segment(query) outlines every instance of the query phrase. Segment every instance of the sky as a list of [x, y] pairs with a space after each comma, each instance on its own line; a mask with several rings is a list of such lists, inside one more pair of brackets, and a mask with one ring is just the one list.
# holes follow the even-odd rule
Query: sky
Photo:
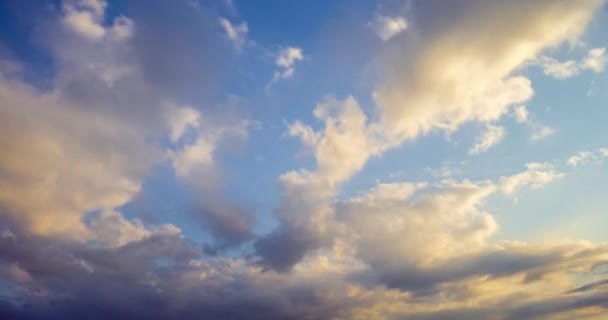
[[0, 0], [0, 319], [467, 319], [514, 320], [605, 319], [608, 315], [608, 197], [608, 51], [608, 4], [603, 0], [466, 0], [240, 1]]

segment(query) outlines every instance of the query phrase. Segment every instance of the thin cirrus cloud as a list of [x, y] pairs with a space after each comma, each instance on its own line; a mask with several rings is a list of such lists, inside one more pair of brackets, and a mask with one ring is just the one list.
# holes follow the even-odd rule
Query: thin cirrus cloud
[[369, 25], [379, 38], [385, 41], [389, 40], [400, 33], [406, 30], [408, 25], [406, 20], [402, 17], [377, 16]]
[[219, 23], [222, 28], [226, 34], [226, 35], [232, 42], [237, 51], [243, 50], [242, 49], [247, 42], [248, 27], [245, 21], [239, 24], [235, 24], [231, 23], [228, 19], [224, 18], [220, 18]]
[[[378, 9], [391, 15], [367, 14], [350, 20], [352, 36], [374, 50], [372, 56], [341, 84], [329, 84], [324, 76], [335, 71], [321, 40], [281, 19], [282, 30], [270, 32], [274, 23], [229, 0], [220, 9], [202, 2], [154, 0], [138, 3], [97, 0], [50, 1], [38, 12], [25, 2], [7, 6], [22, 25], [32, 26], [30, 38], [45, 57], [39, 62], [2, 34], [0, 69], [0, 317], [10, 319], [177, 319], [542, 319], [600, 319], [607, 315], [608, 290], [605, 274], [608, 245], [586, 240], [535, 241], [505, 232], [503, 222], [529, 225], [530, 221], [494, 213], [498, 204], [532, 217], [540, 208], [557, 209], [532, 198], [565, 188], [573, 193], [550, 195], [556, 200], [578, 197], [576, 181], [587, 165], [602, 166], [608, 151], [586, 140], [584, 151], [563, 137], [590, 134], [553, 114], [550, 121], [536, 111], [550, 82], [525, 71], [540, 64], [545, 74], [571, 81], [585, 69], [594, 78], [605, 69], [605, 50], [594, 45], [580, 59], [561, 62], [546, 55], [569, 43], [579, 43], [604, 2], [599, 0], [415, 1], [379, 4]], [[272, 84], [301, 76], [306, 66], [306, 78], [319, 77], [310, 83], [296, 82], [287, 90], [276, 86], [273, 95], [260, 94]], [[442, 141], [463, 130], [473, 130], [478, 138], [463, 145]], [[520, 129], [531, 137], [526, 145], [512, 143]], [[569, 159], [549, 149], [561, 138]], [[31, 72], [43, 63], [53, 64], [51, 74]], [[269, 55], [263, 47], [276, 47], [271, 66], [264, 62]], [[383, 42], [369, 42], [368, 24]], [[318, 20], [321, 30], [330, 32], [333, 24]], [[9, 32], [26, 32], [12, 25], [5, 19]], [[259, 47], [243, 50], [254, 41]], [[567, 117], [585, 116], [577, 111]]]

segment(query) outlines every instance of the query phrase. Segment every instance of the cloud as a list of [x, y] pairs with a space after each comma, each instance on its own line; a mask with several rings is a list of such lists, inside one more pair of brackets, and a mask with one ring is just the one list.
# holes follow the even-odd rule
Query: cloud
[[[214, 155], [219, 143], [230, 137], [247, 138], [248, 122], [244, 120], [236, 121], [230, 124], [219, 124], [211, 119], [204, 119], [200, 111], [187, 107], [171, 107], [169, 114], [168, 122], [171, 132], [171, 138], [175, 146], [169, 153], [172, 160], [173, 167], [177, 176], [184, 178], [192, 175], [199, 171], [205, 172], [211, 170], [214, 166]], [[186, 134], [189, 129], [191, 134]]]
[[271, 233], [257, 241], [256, 250], [263, 258], [263, 264], [278, 270], [288, 270], [296, 263], [302, 259], [309, 250], [315, 249], [328, 242], [331, 231], [331, 202], [338, 186], [362, 168], [369, 157], [379, 152], [378, 145], [373, 141], [372, 128], [368, 127], [367, 118], [354, 98], [350, 96], [344, 100], [328, 97], [317, 105], [313, 113], [316, 118], [324, 122], [325, 128], [318, 132], [297, 122], [290, 126], [288, 130], [299, 137], [314, 150], [316, 165], [315, 171], [304, 170], [287, 172], [280, 177], [282, 192], [281, 205], [277, 213], [281, 225]]
[[[494, 123], [507, 113], [530, 125], [534, 119], [520, 103], [531, 96], [531, 82], [513, 72], [542, 51], [579, 34], [596, 2], [572, 0], [494, 2], [463, 0], [455, 4], [431, 0], [415, 3], [409, 31], [384, 44], [396, 56], [413, 41], [413, 56], [388, 59], [395, 64], [395, 83], [380, 82], [377, 110], [363, 108], [353, 96], [323, 98], [312, 111], [317, 123], [290, 122], [285, 134], [300, 139], [313, 156], [313, 165], [290, 170], [279, 176], [280, 202], [275, 212], [278, 224], [270, 233], [256, 237], [251, 205], [238, 203], [224, 190], [229, 177], [221, 155], [231, 141], [249, 138], [250, 119], [219, 110], [238, 109], [240, 100], [218, 103], [212, 93], [222, 59], [214, 59], [218, 47], [217, 18], [200, 5], [195, 14], [187, 2], [145, 1], [146, 10], [132, 10], [134, 16], [106, 19], [104, 1], [66, 1], [77, 12], [87, 12], [102, 33], [64, 22], [70, 11], [61, 9], [43, 44], [55, 68], [48, 86], [35, 87], [23, 73], [28, 66], [12, 60], [0, 62], [0, 279], [4, 287], [0, 299], [0, 319], [168, 319], [479, 319], [575, 319], [606, 314], [608, 289], [603, 271], [608, 260], [608, 245], [583, 242], [522, 243], [495, 239], [499, 220], [486, 208], [490, 197], [516, 194], [528, 188], [540, 188], [564, 175], [547, 163], [532, 163], [522, 172], [492, 180], [403, 181], [380, 184], [353, 197], [343, 190], [346, 183], [370, 161], [404, 142], [432, 131], [452, 132], [467, 122], [478, 122], [500, 131]], [[125, 210], [135, 196], [144, 192], [149, 171], [158, 166], [170, 168], [193, 201], [176, 210], [193, 216], [211, 242], [186, 238], [174, 224], [145, 220]], [[608, 149], [595, 149], [569, 164], [575, 166], [608, 156]], [[294, 68], [302, 59], [291, 53], [278, 66], [280, 74]], [[403, 89], [403, 101], [381, 100]], [[444, 179], [451, 174], [443, 168], [440, 174]]]
[[140, 219], [134, 219], [131, 221], [126, 220], [121, 214], [115, 211], [107, 210], [99, 213], [90, 222], [89, 227], [94, 234], [94, 241], [98, 243], [112, 247], [119, 247], [131, 242], [138, 241], [148, 237], [159, 235], [166, 235], [179, 234], [182, 230], [171, 224], [166, 224], [158, 226], [153, 226], [151, 230], [145, 227], [143, 223]]
[[520, 106], [515, 108], [513, 115], [518, 123], [525, 124], [529, 128], [530, 132], [530, 141], [536, 141], [541, 140], [550, 136], [556, 133], [556, 130], [550, 126], [544, 125], [535, 119], [534, 115], [530, 114], [530, 113], [525, 106]]
[[580, 70], [577, 62], [573, 60], [569, 60], [564, 62], [560, 62], [552, 58], [543, 57], [542, 61], [542, 65], [543, 71], [546, 75], [552, 76], [559, 79], [563, 79], [572, 77], [578, 74]]
[[560, 62], [552, 58], [546, 57], [541, 57], [541, 65], [545, 74], [560, 79], [566, 79], [578, 75], [583, 70], [589, 70], [596, 73], [604, 72], [604, 66], [608, 60], [605, 56], [605, 48], [595, 48], [589, 50], [586, 56], [579, 62], [571, 60]]
[[188, 210], [207, 231], [213, 236], [216, 243], [206, 245], [208, 251], [214, 253], [222, 249], [240, 244], [252, 238], [253, 215], [249, 211], [234, 204], [221, 194], [221, 189], [224, 183], [220, 165], [216, 161], [216, 155], [221, 144], [232, 138], [243, 139], [247, 137], [249, 122], [245, 120], [231, 119], [224, 123], [219, 119], [211, 117], [205, 118], [200, 111], [188, 107], [171, 106], [168, 110], [168, 124], [170, 128], [173, 145], [168, 152], [176, 176], [191, 189], [195, 200]]
[[[446, 255], [457, 255], [465, 250], [472, 250], [483, 243], [496, 229], [497, 225], [492, 217], [478, 208], [479, 204], [494, 191], [494, 186], [488, 183], [477, 185], [468, 181], [459, 182], [445, 181], [438, 186], [439, 191], [426, 190], [426, 192], [416, 190], [423, 189], [425, 185], [406, 185], [406, 193], [394, 194], [393, 189], [382, 185], [363, 198], [358, 198], [339, 204], [336, 209], [338, 219], [346, 225], [347, 239], [352, 237], [356, 250], [356, 255], [370, 266], [370, 272], [377, 273], [382, 282], [389, 281], [392, 273], [401, 270], [415, 269], [436, 259], [444, 259]], [[387, 283], [392, 287], [407, 287], [407, 284]], [[422, 194], [412, 197], [415, 191]]]
[[585, 58], [582, 63], [582, 68], [585, 69], [590, 70], [597, 73], [604, 71], [605, 66], [608, 61], [608, 59], [605, 55], [606, 49], [604, 48], [596, 48], [590, 50]]
[[387, 41], [405, 30], [406, 30], [408, 25], [406, 21], [403, 17], [398, 17], [376, 16], [373, 21], [368, 24], [373, 30], [379, 38], [380, 38], [384, 41]]
[[167, 119], [170, 130], [170, 138], [173, 143], [177, 143], [186, 135], [186, 131], [191, 128], [196, 128], [200, 127], [201, 116], [201, 112], [191, 107], [181, 107], [173, 106], [169, 108]]
[[[513, 107], [529, 99], [533, 95], [530, 79], [512, 74], [544, 50], [575, 38], [584, 30], [599, 2], [595, 1], [540, 1], [532, 3], [524, 1], [510, 2], [506, 4], [477, 1], [463, 1], [464, 8], [445, 17], [421, 20], [411, 28], [418, 36], [400, 37], [400, 41], [390, 44], [380, 60], [381, 79], [374, 96], [380, 112], [380, 121], [367, 123], [367, 117], [351, 97], [343, 103], [323, 103], [315, 108], [314, 116], [325, 121], [325, 131], [321, 139], [299, 124], [293, 126], [292, 132], [304, 138], [307, 145], [318, 140], [315, 156], [317, 166], [315, 171], [302, 170], [289, 172], [281, 177], [283, 193], [282, 202], [278, 211], [279, 227], [256, 243], [256, 250], [265, 265], [283, 271], [288, 270], [311, 250], [331, 243], [332, 209], [330, 200], [338, 186], [360, 170], [370, 158], [400, 144], [403, 140], [416, 138], [433, 130], [453, 131], [466, 122], [476, 121], [486, 123], [498, 120]], [[426, 1], [415, 7], [413, 14], [421, 16], [436, 15], [436, 8], [445, 8], [443, 3]], [[528, 15], [527, 12], [552, 12], [540, 17]], [[520, 21], [514, 30], [512, 23], [514, 17]], [[462, 42], [477, 43], [471, 47], [464, 46]], [[401, 52], [408, 52], [408, 60], [400, 56]], [[477, 12], [473, 17], [466, 12]]]
[[[382, 286], [359, 285], [356, 280], [363, 280], [361, 270], [322, 268], [321, 264], [335, 264], [337, 260], [319, 260], [304, 270], [295, 269], [289, 276], [264, 271], [242, 258], [203, 257], [195, 246], [182, 237], [171, 234], [157, 235], [133, 241], [119, 247], [92, 247], [79, 244], [59, 244], [47, 238], [17, 236], [13, 237], [0, 237], [0, 246], [4, 258], [0, 263], [0, 273], [4, 275], [4, 270], [13, 274], [14, 295], [24, 304], [4, 300], [0, 305], [0, 315], [9, 318], [40, 319], [46, 318], [77, 319], [81, 318], [100, 319], [109, 315], [119, 319], [134, 318], [160, 319], [178, 316], [185, 319], [205, 317], [241, 319], [315, 319], [330, 318], [363, 319], [371, 317], [392, 317], [410, 319], [454, 319], [493, 314], [508, 319], [547, 319], [559, 312], [575, 318], [589, 311], [584, 307], [595, 307], [598, 314], [604, 311], [605, 292], [599, 284], [582, 291], [567, 293], [580, 287], [571, 282], [569, 273], [575, 274], [593, 267], [607, 258], [608, 250], [605, 246], [594, 246], [583, 243], [568, 243], [546, 246], [506, 243], [412, 268], [394, 270], [390, 283], [411, 291], [404, 292]], [[367, 271], [381, 273], [380, 269], [362, 268]]]
[[18, 81], [0, 79], [0, 95], [2, 119], [0, 144], [5, 151], [0, 158], [0, 172], [5, 178], [0, 185], [0, 202], [3, 208], [2, 214], [19, 220], [36, 234], [60, 234], [70, 238], [87, 238], [89, 234], [81, 219], [86, 212], [103, 209], [111, 209], [125, 204], [140, 188], [141, 180], [149, 167], [161, 158], [158, 150], [144, 141], [128, 118], [122, 119], [96, 108], [94, 103], [82, 104], [61, 92], [45, 93]]
[[247, 43], [247, 39], [246, 39], [248, 31], [248, 25], [244, 22], [237, 25], [233, 25], [228, 19], [224, 18], [220, 18], [219, 21], [220, 25], [226, 34], [227, 37], [232, 41], [235, 48], [238, 51], [242, 50], [243, 46]]
[[534, 125], [533, 128], [534, 128], [532, 133], [529, 138], [533, 141], [537, 141], [543, 139], [552, 135], [556, 132], [553, 128], [549, 126], [540, 125]]
[[[153, 1], [147, 2], [148, 10], [134, 10], [138, 18], [119, 16], [105, 25], [105, 1], [65, 1], [55, 16], [48, 17], [54, 31], [42, 38], [41, 48], [47, 50], [55, 69], [47, 90], [32, 86], [16, 68], [0, 73], [1, 131], [0, 144], [5, 151], [0, 158], [0, 174], [5, 178], [0, 185], [0, 219], [14, 228], [39, 236], [56, 236], [71, 241], [95, 241], [107, 245], [121, 245], [159, 231], [134, 220], [125, 220], [119, 209], [141, 193], [143, 182], [153, 167], [171, 162], [179, 178], [192, 174], [193, 180], [212, 172], [203, 193], [195, 198], [213, 197], [205, 211], [215, 208], [209, 225], [214, 226], [224, 219], [242, 218], [248, 228], [252, 221], [216, 189], [207, 186], [220, 186], [220, 172], [213, 160], [220, 143], [233, 136], [246, 136], [247, 124], [239, 119], [219, 120], [220, 116], [210, 110], [204, 115], [189, 102], [206, 102], [205, 89], [212, 84], [200, 77], [201, 72], [191, 73], [192, 69], [207, 70], [205, 77], [212, 75], [214, 68], [221, 60], [211, 63], [202, 59], [209, 56], [199, 42], [193, 44], [188, 37], [191, 33], [180, 31], [174, 24], [176, 11], [184, 22], [192, 17], [185, 4], [167, 5]], [[97, 19], [98, 25], [104, 29], [103, 36], [91, 39], [74, 30], [65, 20], [76, 12], [86, 12]], [[201, 26], [199, 35], [206, 35], [200, 21], [191, 26]], [[167, 19], [155, 20], [155, 13], [165, 15]], [[152, 50], [158, 42], [165, 42], [165, 46]], [[201, 186], [186, 185], [200, 192]], [[171, 80], [177, 71], [180, 80]], [[211, 233], [224, 229], [211, 227]], [[206, 15], [202, 8], [197, 17]], [[196, 94], [183, 94], [185, 89]], [[18, 62], [8, 61], [13, 65], [19, 66]], [[191, 54], [197, 59], [186, 59]], [[181, 80], [192, 81], [182, 85]], [[204, 208], [197, 204], [197, 211]]]
[[[412, 139], [433, 130], [453, 131], [465, 122], [476, 121], [485, 122], [497, 120], [513, 106], [521, 104], [532, 96], [533, 90], [529, 79], [513, 74], [525, 63], [534, 59], [544, 50], [576, 37], [583, 31], [601, 1], [511, 1], [507, 3], [480, 1], [464, 1], [451, 5], [436, 1], [421, 2], [412, 8], [414, 16], [424, 17], [409, 25], [413, 36], [401, 38], [388, 47], [380, 60], [381, 70], [381, 80], [375, 91], [375, 99], [380, 109], [383, 121], [400, 137]], [[528, 12], [545, 12], [539, 16], [531, 16]], [[408, 52], [408, 59], [403, 58], [401, 52]]]
[[469, 154], [474, 155], [479, 154], [486, 151], [490, 148], [498, 143], [503, 139], [505, 135], [505, 131], [504, 127], [495, 126], [487, 124], [486, 131], [479, 138], [477, 143], [469, 149]]
[[85, 1], [74, 1], [66, 2], [63, 7], [64, 12], [63, 23], [70, 29], [84, 37], [91, 40], [100, 40], [106, 33], [106, 28], [102, 25], [104, 18], [105, 10], [107, 3], [102, 0], [89, 0]]
[[500, 187], [503, 194], [512, 195], [522, 188], [528, 186], [533, 189], [537, 189], [542, 187], [548, 183], [564, 177], [563, 173], [555, 171], [552, 165], [545, 163], [526, 163], [527, 170], [523, 172], [510, 176], [500, 177]]
[[570, 157], [567, 161], [567, 165], [574, 167], [580, 166], [592, 162], [596, 162], [594, 163], [600, 162], [606, 158], [608, 158], [608, 148], [600, 148], [590, 151], [582, 151]]
[[518, 123], [525, 123], [528, 121], [529, 117], [529, 112], [526, 107], [527, 106], [520, 106], [515, 108], [515, 116]]
[[279, 70], [275, 72], [272, 82], [276, 81], [280, 79], [286, 79], [292, 77], [295, 71], [295, 65], [298, 61], [302, 61], [304, 58], [302, 51], [302, 49], [295, 47], [284, 47], [286, 48], [281, 48], [277, 56], [275, 63]]

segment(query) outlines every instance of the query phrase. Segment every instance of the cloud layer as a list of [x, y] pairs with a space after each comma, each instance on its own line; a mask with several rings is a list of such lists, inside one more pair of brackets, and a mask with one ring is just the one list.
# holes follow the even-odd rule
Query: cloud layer
[[[310, 111], [290, 113], [283, 121], [284, 134], [270, 146], [260, 146], [256, 130], [278, 131], [273, 123], [258, 123], [246, 107], [251, 103], [272, 100], [264, 89], [280, 80], [299, 77], [300, 70], [316, 60], [314, 46], [271, 46], [251, 40], [258, 24], [244, 20], [230, 1], [217, 8], [193, 1], [130, 3], [120, 6], [101, 0], [69, 0], [47, 3], [44, 19], [34, 15], [21, 18], [38, 28], [37, 46], [50, 59], [54, 71], [43, 81], [31, 81], [31, 61], [0, 52], [0, 318], [15, 319], [487, 319], [598, 319], [608, 312], [608, 244], [583, 241], [530, 242], [503, 240], [499, 219], [487, 203], [515, 198], [564, 181], [584, 164], [601, 164], [608, 156], [606, 148], [588, 149], [565, 159], [523, 163], [520, 170], [478, 172], [467, 178], [457, 166], [481, 159], [506, 143], [508, 122], [531, 129], [530, 141], [548, 137], [555, 130], [541, 123], [525, 105], [534, 96], [535, 86], [525, 68], [542, 66], [544, 74], [566, 79], [584, 70], [603, 72], [606, 60], [604, 48], [589, 49], [581, 60], [561, 62], [547, 56], [547, 51], [580, 40], [602, 0], [409, 1], [389, 16], [375, 14], [356, 23], [369, 35], [370, 26], [378, 36], [369, 94], [325, 94]], [[461, 151], [464, 158], [450, 173], [424, 178], [379, 179], [366, 189], [352, 179], [394, 151], [439, 133], [450, 140], [460, 129], [483, 128]], [[259, 215], [259, 205], [245, 202], [232, 184], [262, 185], [256, 170], [284, 170], [284, 160], [265, 169], [261, 159], [247, 156], [240, 171], [230, 166], [234, 143], [283, 153], [280, 139], [301, 145], [307, 152], [277, 177], [277, 198], [268, 215]], [[269, 58], [259, 79], [241, 69]], [[138, 211], [137, 205], [148, 196], [158, 197], [149, 214]], [[257, 86], [249, 92], [239, 85], [254, 82]], [[261, 186], [256, 196], [267, 199]]]

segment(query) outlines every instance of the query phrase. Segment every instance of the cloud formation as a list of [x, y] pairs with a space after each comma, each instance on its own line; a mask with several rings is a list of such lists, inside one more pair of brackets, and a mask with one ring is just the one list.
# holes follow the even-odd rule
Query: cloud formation
[[[470, 0], [447, 5], [438, 1], [421, 1], [412, 6], [413, 15], [421, 18], [409, 28], [411, 35], [388, 47], [381, 60], [381, 81], [374, 94], [383, 120], [399, 137], [411, 139], [434, 130], [453, 131], [466, 122], [489, 122], [497, 120], [513, 107], [526, 101], [534, 94], [529, 78], [513, 73], [525, 63], [533, 60], [545, 49], [556, 46], [579, 35], [591, 18], [600, 1], [512, 1], [508, 3]], [[402, 52], [408, 52], [407, 60], [402, 56]], [[530, 12], [537, 12], [541, 15], [531, 15]], [[443, 16], [437, 18], [437, 11]], [[464, 45], [472, 42], [476, 45]], [[516, 19], [519, 23], [513, 24]]]
[[[369, 24], [382, 40], [374, 69], [373, 94], [326, 95], [313, 107], [311, 124], [298, 112], [286, 113], [284, 135], [298, 140], [310, 156], [290, 168], [281, 157], [264, 162], [247, 152], [241, 159], [246, 165], [235, 169], [225, 152], [236, 142], [267, 152], [264, 157], [291, 151], [274, 123], [261, 123], [275, 139], [269, 147], [252, 128], [257, 115], [268, 121], [277, 120], [269, 109], [245, 110], [240, 107], [258, 102], [257, 88], [245, 91], [231, 76], [264, 83], [266, 75], [256, 78], [241, 69], [260, 58], [253, 52], [240, 52], [245, 64], [223, 69], [235, 55], [219, 44], [227, 37], [238, 51], [248, 43], [248, 24], [233, 24], [224, 11], [193, 1], [125, 3], [123, 8], [101, 0], [69, 0], [47, 3], [45, 36], [35, 39], [54, 67], [44, 82], [33, 81], [27, 70], [37, 65], [0, 52], [0, 282], [0, 319], [391, 319], [590, 319], [608, 314], [608, 244], [583, 241], [522, 242], [506, 240], [489, 202], [516, 197], [568, 179], [563, 168], [602, 162], [608, 155], [606, 148], [583, 151], [560, 163], [528, 162], [522, 172], [506, 173], [492, 169], [472, 173], [457, 167], [468, 161], [482, 162], [488, 149], [507, 138], [505, 115], [528, 127], [533, 141], [554, 132], [524, 106], [534, 94], [533, 83], [523, 69], [543, 60], [552, 75], [567, 77], [581, 70], [603, 71], [605, 50], [593, 48], [580, 62], [564, 63], [544, 57], [545, 50], [579, 39], [602, 0], [410, 1], [390, 16], [366, 17], [356, 25]], [[439, 159], [443, 166], [430, 181], [412, 178], [416, 154], [408, 148], [434, 133], [452, 134], [468, 124], [484, 129], [466, 157], [468, 145], [462, 150], [465, 161]], [[300, 47], [281, 47], [274, 62], [276, 69], [272, 82], [293, 77], [298, 64], [306, 59]], [[233, 184], [252, 186], [254, 196], [275, 205], [272, 217], [256, 215], [257, 204], [246, 203]], [[391, 157], [405, 173], [367, 185], [384, 157]], [[259, 177], [279, 169], [276, 203]], [[149, 216], [138, 211], [136, 200], [157, 196]], [[185, 200], [170, 199], [173, 186]], [[235, 4], [229, 1], [223, 5], [236, 13]], [[236, 97], [233, 91], [251, 97]]]

